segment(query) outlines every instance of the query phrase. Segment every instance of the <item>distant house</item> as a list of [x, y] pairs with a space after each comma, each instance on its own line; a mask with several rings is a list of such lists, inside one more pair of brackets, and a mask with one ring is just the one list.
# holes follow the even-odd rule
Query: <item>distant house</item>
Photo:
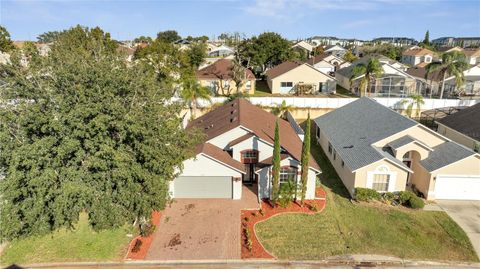
[[411, 66], [415, 66], [420, 64], [425, 63], [427, 64], [433, 62], [434, 52], [430, 50], [416, 46], [413, 47], [408, 49], [403, 52], [401, 62], [405, 64], [407, 64]]
[[398, 47], [411, 45], [415, 45], [418, 43], [415, 39], [411, 38], [403, 37], [381, 37], [377, 38], [371, 40], [372, 43], [389, 44], [391, 44]]
[[234, 49], [231, 48], [225, 45], [221, 45], [219, 46], [211, 49], [208, 53], [208, 57], [225, 57], [231, 55], [232, 55], [235, 53]]
[[440, 199], [475, 200], [480, 200], [480, 155], [411, 119], [407, 118], [369, 98], [363, 97], [315, 119], [316, 129], [316, 139], [323, 149], [346, 188], [354, 196], [356, 187], [373, 189], [381, 193], [402, 191], [412, 189], [418, 190], [428, 200]]
[[233, 69], [233, 61], [228, 59], [220, 59], [212, 64], [196, 71], [196, 76], [202, 86], [205, 86], [211, 89], [212, 92], [219, 95], [227, 95], [239, 92], [253, 94], [255, 90], [255, 77], [251, 70], [244, 68], [244, 73], [240, 75], [244, 77], [240, 89], [237, 89], [237, 86], [233, 79], [234, 78]]
[[447, 116], [437, 121], [438, 127], [437, 132], [456, 142], [465, 146], [477, 152], [480, 152], [480, 103], [467, 108], [461, 110], [453, 114]]
[[355, 94], [359, 94], [359, 84], [363, 75], [351, 79], [353, 71], [356, 65], [361, 64], [361, 63], [366, 65], [372, 58], [377, 58], [382, 67], [383, 71], [382, 77], [376, 78], [371, 84], [371, 88], [366, 92], [370, 92], [370, 96], [385, 97], [406, 97], [412, 94], [416, 93], [416, 79], [406, 72], [406, 67], [402, 64], [381, 55], [368, 55], [357, 60], [347, 67], [339, 69], [335, 72], [335, 77], [339, 85]]
[[347, 62], [340, 58], [334, 55], [331, 55], [324, 53], [323, 54], [313, 57], [307, 60], [306, 62], [314, 67], [318, 70], [324, 73], [329, 75], [334, 76], [334, 72], [338, 69], [346, 67], [347, 67], [352, 64], [348, 62]]
[[433, 45], [441, 47], [442, 46], [450, 46], [448, 47], [455, 46], [461, 46], [465, 47], [478, 46], [480, 45], [480, 37], [461, 37], [457, 38], [453, 37], [440, 37], [442, 38], [433, 39], [431, 42]]
[[310, 57], [312, 54], [315, 47], [316, 46], [314, 46], [310, 44], [305, 41], [300, 41], [298, 42], [291, 47], [294, 49], [301, 49], [305, 51], [307, 56]]
[[323, 93], [328, 93], [335, 92], [336, 86], [336, 79], [320, 71], [308, 63], [304, 63], [296, 61], [287, 61], [276, 66], [266, 72], [267, 83], [272, 94], [291, 94], [306, 93], [315, 94], [320, 92]]
[[340, 58], [344, 58], [343, 57], [347, 51], [348, 50], [338, 45], [331, 45], [326, 47], [325, 46], [324, 53], [325, 53], [329, 55], [333, 55]]
[[445, 53], [456, 51], [462, 52], [463, 50], [463, 49], [457, 46], [453, 46], [455, 47], [441, 47], [437, 48], [437, 51], [442, 54]]
[[471, 65], [475, 65], [480, 64], [480, 48], [475, 48], [477, 49], [464, 49], [463, 52], [464, 53], [466, 57], [467, 63]]
[[[278, 122], [279, 126], [281, 153], [279, 186], [292, 182], [295, 186], [300, 183], [301, 168], [302, 142], [295, 130], [286, 120], [281, 119], [241, 98], [237, 99], [221, 106], [194, 120], [188, 124], [187, 130], [199, 130], [205, 135], [205, 141], [196, 147], [195, 155], [183, 162], [183, 169], [176, 179], [170, 182], [169, 189], [170, 195], [174, 198], [219, 198], [239, 200], [252, 191], [257, 195], [258, 200], [271, 198], [272, 192], [272, 160], [275, 131], [275, 123]], [[316, 177], [322, 171], [311, 155], [308, 165], [306, 191], [306, 199], [315, 199]]]
[[415, 78], [416, 82], [416, 92], [421, 95], [425, 97], [438, 97], [440, 94], [440, 90], [443, 76], [439, 71], [431, 72], [425, 79], [426, 71], [425, 67], [415, 66], [416, 67], [409, 68], [406, 72], [411, 76]]
[[445, 80], [445, 85], [444, 96], [450, 96], [454, 97], [459, 96], [470, 96], [468, 97], [476, 96], [480, 96], [480, 65], [476, 65], [467, 70], [463, 74], [464, 78], [464, 82], [461, 87], [457, 88], [455, 81], [455, 76], [447, 77]]

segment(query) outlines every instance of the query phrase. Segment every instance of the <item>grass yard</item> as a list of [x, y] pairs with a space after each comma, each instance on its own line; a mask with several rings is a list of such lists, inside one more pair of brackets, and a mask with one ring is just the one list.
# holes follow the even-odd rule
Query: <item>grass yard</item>
[[321, 259], [329, 256], [351, 254], [374, 254], [395, 256], [408, 259], [433, 260], [478, 261], [469, 239], [461, 228], [443, 212], [432, 212], [366, 204], [353, 204], [349, 201], [348, 194], [341, 181], [321, 149], [316, 143], [312, 143], [312, 153], [323, 170], [321, 181], [327, 193], [327, 206], [322, 213], [311, 216], [299, 214], [287, 214], [276, 216], [264, 222], [257, 224], [256, 229], [257, 235], [266, 249], [281, 259]]
[[336, 95], [341, 97], [348, 98], [357, 98], [359, 97], [350, 91], [337, 84], [336, 89]]
[[86, 214], [81, 214], [79, 222], [72, 231], [66, 229], [62, 229], [43, 236], [34, 236], [10, 242], [3, 252], [0, 258], [0, 264], [5, 265], [14, 263], [19, 264], [24, 264], [50, 262], [81, 261], [118, 261], [122, 259], [131, 238], [125, 236], [131, 232], [126, 226], [124, 227], [96, 232], [89, 226]]
[[253, 97], [265, 97], [272, 96], [272, 94], [269, 89], [266, 81], [261, 80], [257, 80], [255, 86], [255, 90], [254, 94], [250, 95]]

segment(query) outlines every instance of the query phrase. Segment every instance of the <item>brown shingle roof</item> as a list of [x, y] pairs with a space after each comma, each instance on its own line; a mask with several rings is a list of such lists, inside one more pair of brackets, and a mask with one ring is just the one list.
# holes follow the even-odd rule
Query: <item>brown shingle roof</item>
[[463, 51], [465, 55], [470, 57], [475, 56], [480, 56], [480, 49], [476, 48], [478, 49], [464, 49]]
[[298, 61], [286, 61], [270, 69], [266, 72], [266, 76], [270, 79], [272, 79], [281, 75], [303, 64], [304, 63], [302, 63]]
[[[414, 77], [425, 79], [426, 70], [424, 67], [420, 67], [416, 66], [417, 67], [410, 68], [405, 72]], [[439, 71], [434, 71], [429, 74], [428, 79], [429, 80], [437, 81], [437, 82], [441, 81], [442, 77], [442, 76]]]
[[403, 52], [403, 55], [412, 56], [416, 56], [433, 55], [434, 53], [432, 51], [424, 48], [416, 48], [412, 49], [408, 49]]
[[241, 172], [245, 173], [245, 168], [244, 164], [233, 159], [228, 153], [221, 149], [210, 143], [205, 143], [198, 145], [196, 149], [196, 154], [198, 154], [202, 153], [209, 156], [214, 159], [234, 168], [241, 171]]
[[[244, 99], [238, 98], [233, 101], [215, 109], [212, 111], [194, 120], [188, 124], [187, 129], [193, 128], [197, 128], [205, 133], [207, 141], [232, 129], [241, 126], [249, 130], [261, 139], [272, 145], [274, 142], [274, 137], [275, 123], [278, 118], [280, 133], [280, 139], [282, 148], [286, 150], [294, 159], [301, 160], [302, 142], [289, 122], [279, 118], [252, 104]], [[313, 157], [310, 157], [309, 166], [319, 171], [321, 170]]]
[[[232, 79], [232, 64], [233, 66], [232, 60], [228, 59], [221, 59], [216, 61], [210, 65], [203, 68], [197, 71], [196, 75], [198, 79]], [[246, 70], [247, 79], [255, 79], [255, 77], [251, 70], [247, 69]]]
[[322, 53], [322, 54], [316, 56], [308, 59], [306, 62], [307, 63], [311, 65], [313, 65], [321, 61], [328, 56], [330, 56], [330, 55], [326, 53]]
[[467, 108], [461, 110], [451, 115], [445, 117], [437, 121], [438, 122], [463, 134], [472, 138], [480, 142], [480, 103]]

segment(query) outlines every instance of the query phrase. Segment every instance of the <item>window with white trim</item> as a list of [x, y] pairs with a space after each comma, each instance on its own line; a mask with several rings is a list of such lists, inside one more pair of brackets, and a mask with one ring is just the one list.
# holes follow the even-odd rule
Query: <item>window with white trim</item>
[[295, 179], [297, 175], [297, 169], [293, 167], [282, 167], [280, 171], [280, 177], [279, 179], [280, 187], [284, 184], [285, 184], [289, 181], [295, 181]]
[[251, 89], [251, 86], [252, 84], [250, 80], [246, 82], [246, 89]]
[[281, 87], [293, 87], [293, 82], [281, 82]]
[[390, 175], [388, 174], [374, 174], [373, 177], [372, 189], [373, 189], [380, 192], [384, 192], [388, 191], [389, 187]]

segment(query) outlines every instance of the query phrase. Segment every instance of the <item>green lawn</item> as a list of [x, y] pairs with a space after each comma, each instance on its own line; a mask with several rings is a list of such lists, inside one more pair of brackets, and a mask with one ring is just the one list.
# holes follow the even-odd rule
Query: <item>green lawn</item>
[[266, 81], [261, 80], [257, 80], [255, 86], [255, 92], [250, 96], [257, 97], [261, 97], [272, 96], [267, 84]]
[[92, 230], [88, 223], [86, 214], [81, 214], [79, 223], [76, 225], [74, 230], [70, 230], [62, 229], [43, 236], [34, 236], [10, 242], [0, 257], [0, 264], [6, 265], [14, 263], [19, 264], [50, 262], [79, 261], [117, 261], [122, 259], [131, 238], [127, 237], [129, 229], [125, 227], [97, 232]]
[[357, 98], [359, 97], [350, 91], [337, 84], [336, 89], [336, 95], [340, 97], [349, 98]]
[[284, 259], [321, 259], [329, 256], [351, 254], [371, 254], [390, 255], [408, 259], [439, 260], [479, 261], [469, 240], [463, 230], [443, 212], [431, 212], [401, 208], [360, 204], [352, 204], [349, 200], [347, 192], [336, 173], [321, 149], [316, 143], [312, 143], [312, 153], [320, 165], [323, 171], [321, 178], [322, 183], [327, 192], [327, 206], [323, 212], [312, 216], [299, 214], [287, 214], [276, 216], [255, 226], [257, 234], [266, 248], [279, 258]]

